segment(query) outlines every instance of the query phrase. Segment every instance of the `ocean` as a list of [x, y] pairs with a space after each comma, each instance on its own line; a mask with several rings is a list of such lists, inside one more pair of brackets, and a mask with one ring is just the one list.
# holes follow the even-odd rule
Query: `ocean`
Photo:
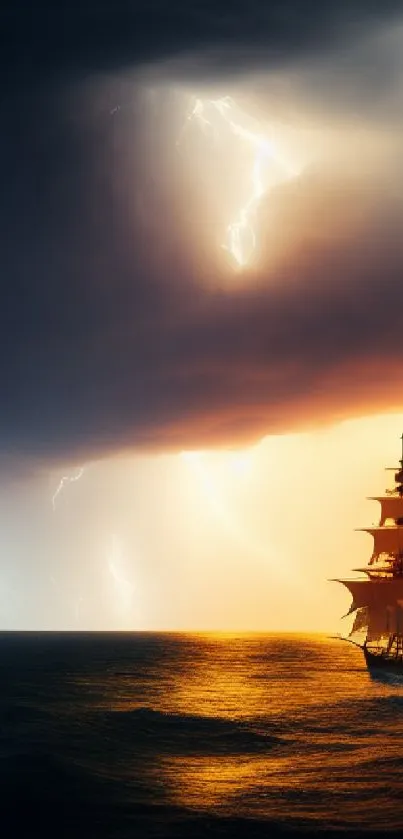
[[119, 633], [1, 633], [0, 638], [0, 793], [3, 836], [129, 839], [133, 837], [263, 837], [293, 833], [383, 833], [403, 830], [403, 678], [376, 679], [368, 673], [360, 649], [320, 635], [238, 635]]

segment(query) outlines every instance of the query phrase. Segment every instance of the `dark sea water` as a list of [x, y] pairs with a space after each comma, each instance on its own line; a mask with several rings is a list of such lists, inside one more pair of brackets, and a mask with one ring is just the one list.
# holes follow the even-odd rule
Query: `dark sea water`
[[124, 838], [131, 837], [267, 836], [290, 831], [386, 832], [403, 830], [403, 680], [379, 681], [368, 674], [360, 649], [322, 636], [122, 634], [9, 634], [0, 634], [0, 789], [3, 836]]

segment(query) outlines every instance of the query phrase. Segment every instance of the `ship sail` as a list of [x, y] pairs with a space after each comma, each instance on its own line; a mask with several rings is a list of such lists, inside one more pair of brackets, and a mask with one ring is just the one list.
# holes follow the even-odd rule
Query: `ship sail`
[[364, 630], [364, 628], [366, 632], [368, 626], [368, 622], [369, 616], [367, 607], [362, 607], [357, 610], [354, 621], [352, 629], [350, 634]]
[[403, 632], [403, 579], [397, 579], [373, 581], [361, 580], [340, 580], [349, 590], [353, 597], [353, 601], [348, 614], [358, 611], [349, 637], [366, 628], [367, 632], [367, 641], [379, 640]]
[[365, 643], [368, 632], [369, 615], [369, 611], [367, 607], [362, 607], [357, 609], [355, 615], [352, 627], [348, 637], [351, 641], [361, 646]]
[[378, 607], [385, 608], [388, 606], [393, 606], [401, 600], [403, 603], [403, 578], [390, 579], [374, 580], [361, 579], [349, 580], [340, 579], [337, 581], [344, 584], [349, 590], [352, 595], [353, 599], [350, 609], [350, 613], [361, 607], [367, 607], [374, 610]]
[[379, 525], [360, 529], [371, 535], [374, 541], [372, 555], [366, 568], [355, 569], [364, 572], [367, 576], [353, 579], [338, 579], [350, 592], [352, 599], [348, 614], [355, 614], [349, 639], [363, 646], [367, 662], [384, 666], [392, 663], [394, 667], [399, 666], [403, 670], [403, 434], [402, 437], [402, 455], [399, 468], [393, 470], [395, 486], [384, 495], [370, 497], [380, 503], [381, 509]]
[[403, 602], [397, 603], [393, 606], [389, 606], [384, 609], [379, 607], [369, 611], [369, 619], [367, 633], [367, 642], [381, 641], [395, 635], [400, 635], [403, 630], [403, 612], [402, 610]]
[[403, 497], [391, 494], [390, 495], [371, 497], [368, 500], [374, 500], [379, 502], [381, 506], [381, 513], [379, 525], [383, 526], [387, 520], [394, 520], [399, 518], [403, 518]]
[[364, 528], [360, 528], [361, 531], [366, 532], [373, 536], [374, 541], [374, 545], [372, 557], [374, 559], [383, 553], [397, 555], [403, 552], [403, 526], [393, 525], [395, 526], [387, 526]]

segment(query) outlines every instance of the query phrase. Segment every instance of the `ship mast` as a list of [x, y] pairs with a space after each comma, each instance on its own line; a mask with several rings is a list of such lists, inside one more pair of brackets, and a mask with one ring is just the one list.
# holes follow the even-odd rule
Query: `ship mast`
[[384, 495], [370, 498], [379, 502], [381, 506], [380, 520], [378, 526], [360, 529], [373, 537], [373, 552], [366, 567], [353, 569], [363, 573], [367, 576], [353, 579], [339, 579], [349, 590], [353, 598], [348, 614], [357, 613], [350, 636], [366, 629], [364, 648], [369, 644], [383, 645], [389, 654], [393, 646], [396, 655], [403, 656], [403, 490], [403, 434], [401, 435], [402, 448], [399, 468], [394, 467], [394, 488], [386, 490]]

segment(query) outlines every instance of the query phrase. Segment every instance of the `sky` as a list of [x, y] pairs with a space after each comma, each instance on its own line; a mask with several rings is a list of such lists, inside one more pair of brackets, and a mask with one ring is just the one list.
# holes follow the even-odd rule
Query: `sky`
[[3, 82], [0, 141], [1, 196], [0, 419], [0, 626], [6, 629], [176, 629], [335, 630], [349, 595], [326, 582], [370, 553], [369, 537], [352, 530], [376, 516], [365, 496], [383, 490], [385, 460], [398, 461], [403, 415], [401, 388], [402, 236], [401, 146], [402, 142], [403, 16], [399, 2], [290, 0], [237, 4], [111, 4], [64, 4], [36, 11], [22, 1], [2, 7], [0, 52]]

